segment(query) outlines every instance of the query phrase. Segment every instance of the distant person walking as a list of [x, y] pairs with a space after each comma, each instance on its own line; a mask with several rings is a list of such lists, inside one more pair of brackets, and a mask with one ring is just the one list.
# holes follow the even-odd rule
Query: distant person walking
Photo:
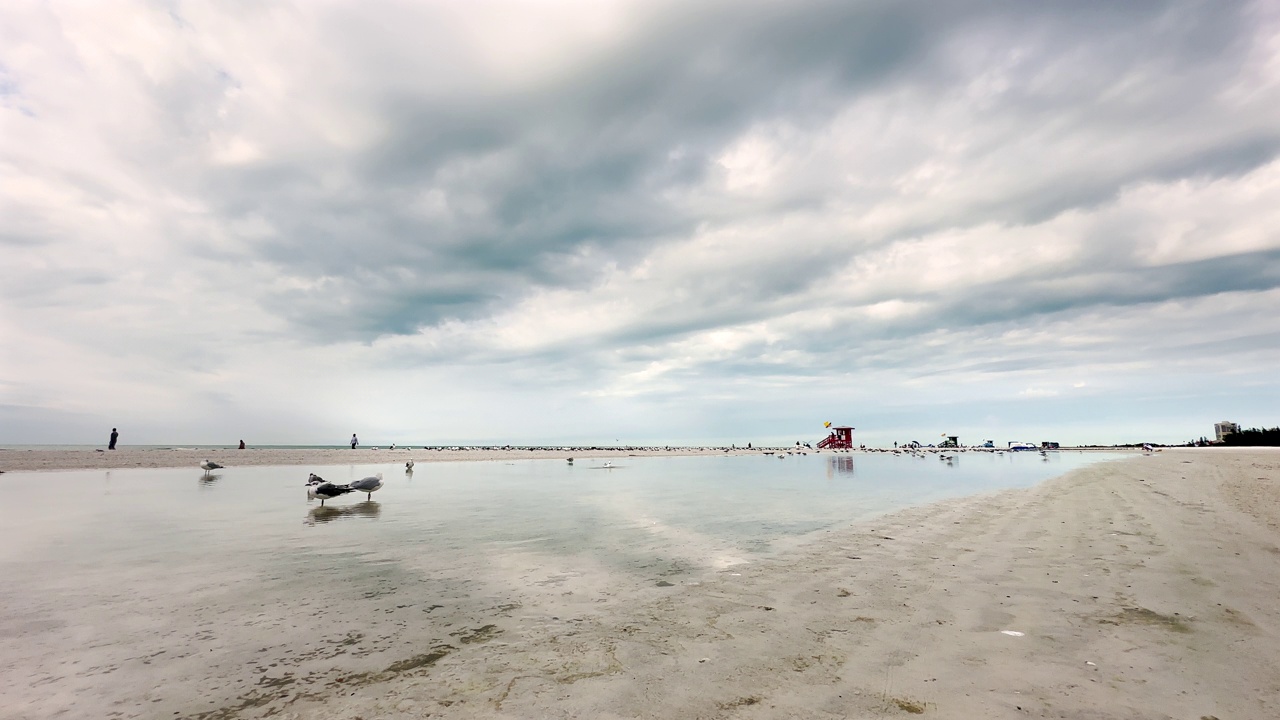
[[351, 449], [355, 450], [359, 443], [356, 434], [353, 433], [350, 441]]
[[109, 450], [113, 450], [116, 449], [117, 442], [119, 433], [118, 434], [117, 428], [113, 428], [110, 435], [108, 447]]

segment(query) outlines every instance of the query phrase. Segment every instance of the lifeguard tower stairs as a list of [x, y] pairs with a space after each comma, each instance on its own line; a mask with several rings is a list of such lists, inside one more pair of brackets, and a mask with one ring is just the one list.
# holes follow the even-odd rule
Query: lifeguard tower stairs
[[831, 429], [833, 431], [817, 445], [817, 449], [849, 449], [853, 448], [853, 441], [852, 434], [854, 427], [838, 426]]

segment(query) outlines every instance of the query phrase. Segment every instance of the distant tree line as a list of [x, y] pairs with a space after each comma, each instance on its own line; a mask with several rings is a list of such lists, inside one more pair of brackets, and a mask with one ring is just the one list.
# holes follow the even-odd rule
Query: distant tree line
[[1266, 429], [1252, 428], [1229, 434], [1224, 437], [1222, 444], [1228, 446], [1280, 446], [1280, 427]]

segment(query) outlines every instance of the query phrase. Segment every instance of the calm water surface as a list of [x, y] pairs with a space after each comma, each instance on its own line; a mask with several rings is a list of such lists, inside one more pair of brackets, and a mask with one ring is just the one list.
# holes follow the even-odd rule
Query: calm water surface
[[[410, 475], [399, 465], [225, 468], [209, 476], [197, 468], [11, 473], [0, 476], [7, 501], [0, 506], [3, 617], [0, 627], [0, 717], [100, 716], [92, 708], [111, 706], [122, 717], [199, 716], [253, 697], [267, 677], [293, 679], [340, 666], [351, 671], [378, 667], [498, 617], [568, 614], [663, 583], [685, 584], [801, 542], [810, 534], [905, 506], [1006, 488], [1025, 487], [1115, 454], [1065, 452], [1048, 454], [962, 454], [952, 463], [885, 454], [650, 458], [604, 460], [420, 463]], [[304, 483], [311, 470], [339, 484], [382, 471], [387, 484], [369, 500], [353, 494], [325, 502], [306, 500]]]

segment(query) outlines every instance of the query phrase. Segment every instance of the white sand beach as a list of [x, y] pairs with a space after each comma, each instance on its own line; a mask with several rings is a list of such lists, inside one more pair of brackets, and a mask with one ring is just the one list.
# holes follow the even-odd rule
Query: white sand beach
[[[1114, 718], [1260, 720], [1280, 715], [1280, 451], [1187, 449], [1100, 463], [1036, 486], [911, 509], [825, 534], [807, 545], [772, 558], [727, 568], [705, 581], [625, 588], [596, 585], [543, 568], [524, 596], [447, 629], [414, 652], [372, 669], [335, 646], [241, 670], [250, 689], [222, 707], [195, 705], [178, 717], [205, 718], [783, 718]], [[116, 669], [112, 682], [136, 686], [141, 697], [155, 680], [145, 664]], [[123, 717], [148, 717], [146, 707], [119, 708]], [[352, 639], [350, 651], [377, 639]]]

